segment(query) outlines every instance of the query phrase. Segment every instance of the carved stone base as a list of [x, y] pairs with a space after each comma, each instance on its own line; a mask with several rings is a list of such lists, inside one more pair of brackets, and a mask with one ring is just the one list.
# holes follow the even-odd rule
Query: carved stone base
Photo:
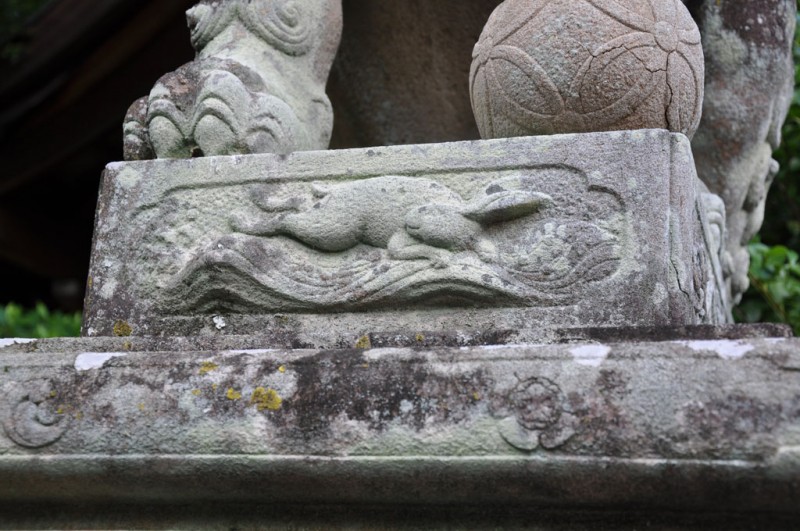
[[697, 180], [688, 139], [659, 129], [322, 152], [116, 163], [107, 167], [101, 191], [87, 297], [85, 336], [259, 334], [268, 329], [300, 337], [304, 346], [330, 345], [330, 334], [459, 331], [484, 334], [499, 329], [546, 329], [569, 326], [667, 326], [729, 321], [723, 265], [719, 258], [724, 228], [724, 208]]
[[[632, 342], [349, 350], [255, 350], [256, 338], [224, 338], [226, 350], [141, 351], [160, 346], [146, 338], [39, 341], [0, 348], [0, 526], [65, 525], [65, 513], [73, 523], [86, 522], [87, 514], [119, 518], [91, 524], [108, 527], [146, 525], [148, 512], [130, 510], [137, 504], [164, 504], [155, 514], [190, 527], [220, 520], [244, 523], [244, 513], [279, 528], [290, 513], [294, 524], [313, 527], [315, 511], [297, 511], [297, 506], [335, 505], [341, 523], [402, 527], [397, 512], [418, 507], [430, 526], [470, 522], [469, 513], [477, 511], [485, 524], [522, 518], [549, 530], [582, 518], [607, 524], [604, 529], [641, 529], [642, 520], [672, 522], [694, 515], [681, 525], [691, 529], [790, 529], [799, 512], [800, 436], [800, 341], [786, 338], [701, 339], [695, 337], [659, 342]], [[469, 508], [444, 523], [438, 505]], [[211, 507], [248, 503], [256, 512], [227, 509], [214, 513]], [[705, 337], [735, 336], [735, 327]], [[121, 512], [103, 512], [99, 506], [122, 507]]]

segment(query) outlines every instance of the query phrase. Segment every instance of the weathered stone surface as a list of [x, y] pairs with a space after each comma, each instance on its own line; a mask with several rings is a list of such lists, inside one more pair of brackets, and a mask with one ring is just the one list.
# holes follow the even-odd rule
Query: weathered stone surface
[[77, 339], [74, 348], [50, 350], [46, 341], [0, 350], [0, 474], [0, 498], [5, 503], [173, 503], [224, 503], [451, 504], [581, 510], [716, 513], [796, 513], [800, 467], [800, 344], [794, 338], [739, 340], [683, 340], [654, 343], [589, 343], [421, 349], [322, 350], [262, 350], [240, 349], [151, 353], [107, 350], [104, 339]]
[[719, 323], [727, 319], [714, 233], [685, 136], [659, 131], [642, 131], [344, 151], [111, 164], [106, 172], [100, 198], [86, 306], [85, 333], [90, 336], [229, 334], [251, 334], [267, 328], [308, 336], [335, 328], [364, 334], [416, 330], [462, 330], [481, 334], [493, 330], [587, 325], [620, 326]]
[[[348, 27], [332, 75], [332, 94], [337, 114], [333, 145], [343, 147], [434, 142], [479, 138], [475, 124], [464, 122], [470, 106], [467, 78], [470, 64], [469, 49], [478, 39], [481, 29], [499, 0], [409, 0], [403, 3], [343, 0]], [[769, 153], [779, 142], [779, 132], [790, 98], [794, 77], [791, 48], [796, 5], [792, 0], [747, 0], [720, 2], [713, 0], [683, 0], [702, 29], [706, 72], [704, 115], [693, 143], [700, 176], [714, 192], [724, 198], [731, 226], [726, 244], [732, 259], [725, 265], [734, 295], [746, 289], [748, 256], [744, 245], [760, 226], [763, 204], [773, 168]]]
[[507, 0], [494, 11], [474, 49], [470, 81], [473, 110], [483, 138], [650, 128], [663, 128], [692, 137], [699, 123], [703, 98], [704, 68], [700, 34], [688, 11], [679, 0], [662, 0], [657, 2], [586, 0], [577, 2], [566, 0]]
[[154, 158], [180, 158], [248, 153], [286, 153], [297, 150], [326, 149], [332, 132], [332, 109], [325, 92], [325, 86], [341, 32], [341, 0], [228, 0], [223, 2], [203, 0], [187, 12], [192, 42], [198, 53], [194, 61], [162, 77], [148, 96], [134, 103], [126, 116], [124, 127], [124, 151], [126, 160]]
[[767, 192], [778, 168], [770, 153], [781, 144], [780, 132], [792, 99], [794, 83], [794, 67], [792, 57], [797, 6], [795, 0], [743, 0], [735, 2], [690, 2], [701, 27], [706, 63], [706, 95], [701, 126], [692, 142], [699, 175], [712, 192], [722, 197], [727, 210], [728, 228], [727, 249], [731, 258], [729, 265], [733, 295], [737, 300], [748, 287], [749, 256], [746, 245], [761, 227]]

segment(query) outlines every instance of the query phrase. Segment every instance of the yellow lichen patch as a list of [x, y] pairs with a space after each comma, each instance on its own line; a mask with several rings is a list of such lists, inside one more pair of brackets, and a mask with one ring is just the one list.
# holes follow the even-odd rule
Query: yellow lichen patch
[[474, 392], [472, 395], [473, 399], [476, 401], [480, 400], [480, 394], [478, 392]]
[[226, 393], [226, 398], [230, 400], [238, 400], [242, 397], [241, 393], [232, 388], [229, 388]]
[[368, 368], [369, 368], [369, 363], [365, 363], [360, 366], [365, 369]]
[[218, 388], [218, 384], [214, 383], [216, 384], [212, 384], [212, 390], [216, 391]]
[[79, 420], [83, 418], [83, 416], [82, 412], [78, 411], [76, 412], [75, 413], [75, 419]]
[[56, 390], [55, 392], [54, 390], [50, 392], [49, 395], [50, 398], [55, 398], [57, 395]]
[[190, 392], [195, 396], [200, 396], [201, 394], [201, 390], [199, 389], [195, 389]]
[[126, 322], [121, 320], [117, 320], [113, 326], [113, 334], [118, 337], [129, 337], [132, 333], [132, 327]]
[[131, 342], [126, 340], [123, 344], [122, 346], [123, 350], [128, 351], [130, 351], [132, 348], [132, 344]]
[[371, 341], [368, 335], [364, 335], [357, 340], [355, 344], [355, 348], [358, 349], [370, 349], [371, 347]]
[[138, 404], [138, 408], [140, 411], [144, 411], [145, 407], [145, 405], [144, 403], [140, 403]]
[[419, 333], [417, 333], [415, 337], [416, 341], [418, 342], [422, 342], [425, 340], [425, 336], [423, 334]]
[[199, 371], [199, 375], [205, 375], [219, 368], [219, 365], [215, 363], [209, 361], [201, 362], [201, 367]]
[[90, 289], [92, 288], [93, 284], [93, 279], [90, 275], [87, 279], [87, 288]]
[[254, 391], [250, 400], [250, 405], [255, 405], [259, 411], [270, 410], [274, 411], [280, 409], [283, 400], [274, 389], [266, 389], [262, 387], [258, 387]]
[[65, 412], [63, 407], [58, 407], [56, 411], [56, 414], [61, 415], [65, 414], [63, 413]]
[[286, 370], [285, 366], [281, 365], [280, 367], [279, 365], [278, 371], [281, 373], [285, 373], [286, 371]]

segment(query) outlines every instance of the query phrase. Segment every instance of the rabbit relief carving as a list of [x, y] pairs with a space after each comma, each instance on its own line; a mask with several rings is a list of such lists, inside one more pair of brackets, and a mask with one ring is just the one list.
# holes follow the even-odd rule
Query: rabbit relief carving
[[301, 150], [326, 149], [330, 139], [333, 118], [331, 104], [325, 93], [325, 86], [341, 32], [341, 3], [337, 0], [203, 0], [186, 12], [192, 43], [197, 52], [196, 59], [159, 79], [148, 96], [139, 99], [129, 108], [123, 127], [125, 160], [259, 153], [285, 153]]
[[262, 210], [272, 214], [270, 218], [253, 223], [237, 220], [234, 224], [237, 230], [253, 236], [287, 236], [320, 251], [341, 252], [361, 244], [386, 249], [390, 258], [398, 260], [429, 259], [435, 268], [447, 268], [452, 252], [473, 251], [485, 262], [493, 261], [494, 247], [483, 231], [490, 225], [524, 217], [537, 212], [552, 202], [551, 196], [543, 193], [503, 188], [502, 180], [488, 185], [469, 202], [443, 185], [430, 179], [393, 176], [384, 176], [325, 187], [318, 185], [313, 186], [314, 201], [310, 204], [301, 197], [295, 196], [285, 200], [254, 198]]

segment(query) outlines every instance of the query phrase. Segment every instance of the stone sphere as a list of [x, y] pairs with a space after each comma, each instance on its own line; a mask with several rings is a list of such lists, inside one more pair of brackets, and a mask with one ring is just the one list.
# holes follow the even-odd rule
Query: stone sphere
[[655, 128], [666, 129], [692, 137], [700, 121], [704, 84], [704, 60], [698, 27], [680, 0], [505, 0], [492, 14], [474, 50], [470, 78], [470, 90], [475, 118], [483, 138]]

